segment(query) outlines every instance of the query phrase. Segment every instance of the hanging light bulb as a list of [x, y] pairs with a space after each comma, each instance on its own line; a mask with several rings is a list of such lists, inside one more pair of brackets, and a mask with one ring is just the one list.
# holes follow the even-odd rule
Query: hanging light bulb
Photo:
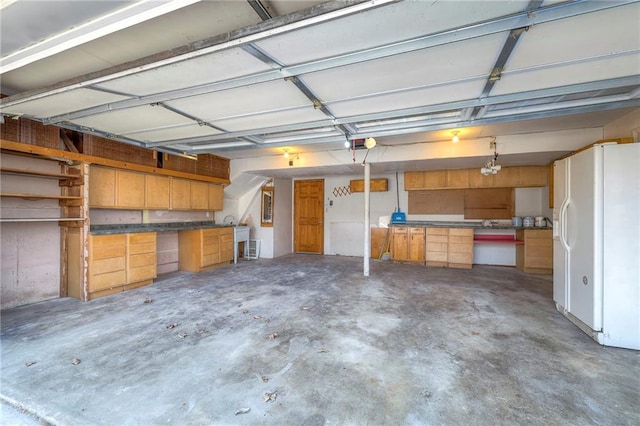
[[284, 149], [284, 156], [285, 158], [289, 158], [289, 154], [288, 149]]
[[347, 147], [347, 149], [351, 147], [351, 144], [349, 140], [345, 140], [344, 145], [346, 149]]
[[454, 131], [453, 133], [452, 142], [454, 143], [458, 143], [459, 141], [459, 135], [458, 137], [459, 131]]
[[365, 139], [364, 145], [367, 149], [371, 149], [376, 146], [376, 140], [372, 137], [370, 137]]

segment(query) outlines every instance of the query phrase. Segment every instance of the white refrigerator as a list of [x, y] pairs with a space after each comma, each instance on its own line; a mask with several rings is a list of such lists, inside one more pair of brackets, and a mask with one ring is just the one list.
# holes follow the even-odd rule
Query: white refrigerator
[[553, 296], [557, 309], [582, 330], [602, 345], [640, 350], [640, 143], [624, 144], [601, 144], [554, 163], [554, 197], [553, 228], [554, 244]]

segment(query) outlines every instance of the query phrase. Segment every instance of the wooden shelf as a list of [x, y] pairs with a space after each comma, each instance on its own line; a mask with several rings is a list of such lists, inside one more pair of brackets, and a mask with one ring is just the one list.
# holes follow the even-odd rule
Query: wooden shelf
[[76, 179], [81, 176], [67, 174], [50, 172], [46, 172], [24, 169], [12, 168], [4, 167], [0, 167], [0, 173], [5, 174], [17, 175], [26, 176], [32, 176], [42, 178], [47, 178], [59, 180]]
[[35, 194], [21, 193], [0, 193], [0, 197], [5, 197], [21, 198], [30, 199], [47, 199], [68, 200], [82, 200], [81, 196], [54, 195]]
[[30, 222], [52, 222], [73, 221], [83, 221], [87, 218], [0, 218], [0, 223], [7, 223]]

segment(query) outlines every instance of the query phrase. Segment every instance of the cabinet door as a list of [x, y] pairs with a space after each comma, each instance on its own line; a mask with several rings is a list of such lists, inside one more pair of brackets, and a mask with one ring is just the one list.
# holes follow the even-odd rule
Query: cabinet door
[[206, 267], [220, 263], [220, 229], [202, 229], [202, 250], [201, 267]]
[[524, 166], [519, 168], [520, 170], [518, 186], [523, 187], [540, 187], [547, 186], [548, 182], [548, 173], [549, 169], [545, 166]]
[[222, 185], [214, 184], [208, 184], [209, 196], [209, 210], [218, 211], [223, 210], [223, 202], [224, 188]]
[[469, 188], [469, 169], [460, 169], [458, 170], [449, 170], [446, 172], [447, 180], [446, 184], [447, 188]]
[[441, 189], [446, 188], [447, 178], [446, 171], [442, 170], [437, 171], [430, 171], [424, 172], [424, 189]]
[[479, 168], [475, 169], [472, 169], [469, 174], [469, 188], [489, 188], [493, 187], [494, 183], [494, 175], [490, 175], [486, 176], [481, 173]]
[[208, 210], [209, 204], [209, 190], [207, 182], [191, 181], [190, 184], [190, 205], [192, 210]]
[[420, 171], [406, 171], [404, 177], [405, 177], [404, 182], [404, 186], [405, 190], [418, 190], [424, 188], [424, 173]]
[[112, 208], [116, 206], [116, 171], [117, 170], [90, 165], [89, 184], [89, 207], [101, 207]]
[[145, 178], [145, 208], [150, 209], [170, 209], [170, 178], [166, 176], [146, 175]]
[[174, 210], [189, 210], [191, 207], [191, 196], [190, 181], [185, 179], [175, 178], [171, 178], [170, 194], [171, 204], [170, 208]]
[[408, 242], [407, 227], [393, 227], [393, 248], [392, 250], [393, 260], [400, 261], [404, 261], [408, 260]]
[[233, 247], [234, 241], [233, 228], [221, 228], [219, 237], [220, 251], [220, 262], [228, 262], [233, 260]]
[[408, 255], [408, 260], [413, 262], [424, 263], [425, 259], [425, 228], [409, 228]]
[[519, 173], [520, 167], [503, 167], [494, 177], [493, 183], [493, 187], [499, 188], [501, 187], [508, 188], [519, 187]]
[[117, 170], [116, 175], [116, 188], [117, 200], [116, 205], [120, 208], [136, 208], [143, 209], [145, 200], [145, 175], [141, 173]]

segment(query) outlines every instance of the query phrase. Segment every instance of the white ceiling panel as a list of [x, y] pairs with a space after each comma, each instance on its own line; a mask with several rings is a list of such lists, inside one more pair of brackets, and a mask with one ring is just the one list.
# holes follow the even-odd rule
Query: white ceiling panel
[[74, 90], [17, 104], [3, 109], [3, 112], [19, 114], [25, 113], [40, 118], [44, 118], [85, 108], [88, 108], [106, 103], [120, 101], [128, 97], [103, 92], [89, 89], [77, 89]]
[[518, 70], [545, 64], [558, 63], [605, 55], [613, 53], [640, 49], [640, 31], [638, 25], [640, 17], [640, 3], [618, 7], [596, 13], [591, 13], [551, 22], [535, 25], [522, 35], [515, 50], [506, 66], [507, 71]]
[[257, 42], [258, 46], [287, 65], [310, 61], [416, 37], [487, 20], [491, 18], [523, 11], [528, 2], [519, 0], [511, 1], [412, 1], [402, 2], [371, 10], [288, 33]]
[[[93, 72], [167, 50], [173, 49], [190, 43], [229, 32], [233, 30], [258, 23], [260, 20], [247, 1], [201, 1], [192, 5], [95, 40], [2, 75], [2, 91], [6, 93], [28, 90], [56, 83], [63, 80]], [[44, 24], [44, 22], [36, 21], [22, 24], [28, 26]], [[82, 2], [87, 5], [101, 2]]]
[[104, 83], [98, 86], [106, 89], [143, 96], [165, 91], [185, 88], [269, 70], [269, 66], [239, 48], [233, 48], [193, 59], [124, 77]]
[[528, 72], [509, 74], [504, 74], [492, 91], [492, 95], [499, 95], [580, 83], [598, 80], [637, 75], [640, 71], [640, 56], [636, 54], [602, 59], [593, 61], [537, 70]]
[[174, 108], [207, 121], [229, 118], [242, 115], [273, 111], [290, 108], [297, 108], [311, 105], [310, 101], [290, 82], [282, 80], [278, 80], [249, 86], [180, 99], [165, 103]]
[[363, 95], [414, 87], [424, 86], [437, 83], [442, 84], [472, 77], [484, 79], [490, 74], [497, 54], [509, 33], [502, 33], [479, 38], [376, 60], [303, 75], [303, 79], [323, 101], [330, 102]]
[[74, 120], [74, 123], [83, 126], [94, 129], [119, 135], [136, 131], [157, 129], [169, 126], [173, 126], [183, 124], [192, 124], [193, 121], [159, 106], [141, 106], [129, 109], [113, 111], [106, 113], [99, 114]]
[[274, 112], [256, 115], [247, 116], [231, 119], [214, 121], [212, 124], [216, 126], [232, 132], [253, 129], [276, 126], [309, 122], [327, 119], [324, 114], [311, 106], [292, 110]]
[[409, 92], [393, 93], [381, 96], [343, 101], [329, 104], [331, 111], [338, 116], [342, 117], [408, 108], [465, 100], [480, 94], [486, 82], [479, 80], [470, 82], [417, 90]]
[[222, 133], [221, 132], [208, 126], [202, 126], [198, 124], [189, 124], [164, 128], [160, 129], [123, 134], [126, 136], [136, 140], [147, 142], [151, 142], [170, 141], [182, 139], [206, 136], [210, 136]]

